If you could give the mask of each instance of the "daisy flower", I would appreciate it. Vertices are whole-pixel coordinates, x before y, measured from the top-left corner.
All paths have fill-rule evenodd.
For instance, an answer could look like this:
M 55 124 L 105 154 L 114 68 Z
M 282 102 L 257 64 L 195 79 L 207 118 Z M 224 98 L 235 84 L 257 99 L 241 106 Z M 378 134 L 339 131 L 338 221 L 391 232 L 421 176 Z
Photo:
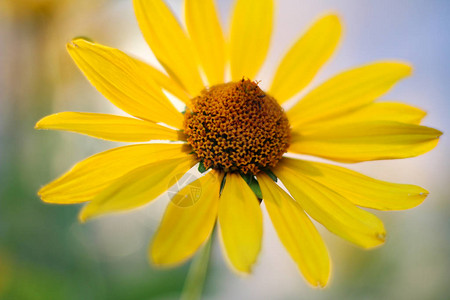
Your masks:
M 416 207 L 429 194 L 422 187 L 380 181 L 336 165 L 294 158 L 290 153 L 314 156 L 342 163 L 413 157 L 424 153 L 435 147 L 442 132 L 419 124 L 426 113 L 417 108 L 396 102 L 374 102 L 399 81 L 411 74 L 411 65 L 396 61 L 377 61 L 345 71 L 318 85 L 300 99 L 295 98 L 309 83 L 335 50 L 343 31 L 338 16 L 331 14 L 319 18 L 292 46 L 281 60 L 269 87 L 264 90 L 259 86 L 258 73 L 268 53 L 273 25 L 273 0 L 238 0 L 234 8 L 229 38 L 224 37 L 213 0 L 184 0 L 185 29 L 162 0 L 134 0 L 134 6 L 138 22 L 147 43 L 166 72 L 161 71 L 116 49 L 81 39 L 74 40 L 67 45 L 71 57 L 90 82 L 117 107 L 128 113 L 129 117 L 95 113 L 63 112 L 45 117 L 36 124 L 37 129 L 67 130 L 107 140 L 139 143 L 105 151 L 81 161 L 65 174 L 42 188 L 38 194 L 46 203 L 69 204 L 87 202 L 80 214 L 81 222 L 108 213 L 133 209 L 147 204 L 162 195 L 173 182 L 176 175 L 185 173 L 195 166 L 204 175 L 193 183 L 201 189 L 192 202 L 191 186 L 187 186 L 176 193 L 169 204 L 149 250 L 150 259 L 154 264 L 167 266 L 180 264 L 192 256 L 209 238 L 217 222 L 226 258 L 235 270 L 248 273 L 257 260 L 263 234 L 262 203 L 268 213 L 281 241 L 307 281 L 314 286 L 326 286 L 330 273 L 330 258 L 324 243 L 310 217 L 335 234 L 363 248 L 372 248 L 384 243 L 386 233 L 382 222 L 375 216 L 359 207 L 383 210 L 400 210 Z M 168 93 L 185 103 L 185 111 L 179 112 L 170 101 Z M 299 100 L 286 112 L 281 105 L 291 98 Z

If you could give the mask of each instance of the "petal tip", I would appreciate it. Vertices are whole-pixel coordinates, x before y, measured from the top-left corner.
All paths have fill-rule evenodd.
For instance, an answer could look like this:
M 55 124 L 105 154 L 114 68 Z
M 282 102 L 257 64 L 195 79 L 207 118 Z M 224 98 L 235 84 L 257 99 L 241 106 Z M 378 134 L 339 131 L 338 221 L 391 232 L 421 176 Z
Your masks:
M 312 277 L 306 276 L 302 273 L 300 273 L 304 275 L 304 278 L 309 285 L 314 288 L 323 289 L 327 286 L 329 281 L 330 273 L 328 273 L 326 277 L 322 275 L 322 276 L 319 275 L 315 277 L 314 276 Z
M 78 216 L 78 219 L 81 224 L 85 223 L 93 217 L 93 215 L 90 211 L 89 208 L 89 204 L 85 206 L 84 206 L 82 210 L 80 212 Z
M 244 269 L 237 269 L 235 266 L 233 269 L 235 274 L 239 276 L 244 278 L 250 276 L 252 272 L 251 269 L 252 268 Z
M 155 267 L 156 268 L 161 268 L 165 265 L 161 262 L 161 260 L 157 258 L 153 251 L 151 250 L 148 256 L 148 260 L 151 266 Z
M 376 237 L 380 242 L 384 243 L 386 239 L 386 232 L 380 232 L 382 233 L 378 233 L 377 232 Z
M 429 195 L 429 191 L 424 188 L 423 188 L 419 186 L 415 186 L 417 190 L 416 193 L 412 193 L 407 195 L 410 196 L 414 196 L 418 195 L 424 197 L 424 198 L 428 196 Z
M 232 262 L 228 256 L 226 255 L 225 254 L 225 259 L 229 268 L 235 275 L 245 278 L 251 275 L 252 271 L 252 266 L 250 265 L 238 265 Z
M 49 194 L 48 192 L 50 188 L 49 187 L 50 184 L 48 184 L 43 186 L 38 190 L 37 195 L 42 198 L 47 198 L 45 197 Z M 45 202 L 47 202 L 43 200 L 45 199 L 41 199 Z
M 247 264 L 237 264 L 231 261 L 229 257 L 226 257 L 226 260 L 230 269 L 232 270 L 235 275 L 245 278 L 251 275 L 252 271 L 252 266 L 257 262 L 254 262 L 250 264 L 246 263 Z
M 52 194 L 51 188 L 49 188 L 49 185 L 45 185 L 38 190 L 37 194 L 42 202 L 50 204 L 63 204 L 65 203 L 58 202 L 58 198 L 56 197 L 55 199 L 54 195 L 56 194 Z
M 149 264 L 153 267 L 157 269 L 164 270 L 164 269 L 168 269 L 172 268 L 176 266 L 176 264 L 165 263 L 156 259 L 152 258 L 149 259 Z
M 58 118 L 56 117 L 60 115 L 63 113 L 56 113 L 58 114 L 54 114 L 46 116 L 42 118 L 35 124 L 34 129 L 40 130 L 43 129 L 51 129 L 52 123 L 54 123 L 55 117 Z
M 386 241 L 386 233 L 385 231 L 381 231 L 381 232 L 374 233 L 370 240 L 369 242 L 369 240 L 365 243 L 358 243 L 359 246 L 366 250 L 369 250 L 377 248 L 383 245 Z
M 407 62 L 405 62 L 399 61 L 401 62 L 397 62 L 404 67 L 404 71 L 405 73 L 404 72 L 405 77 L 410 76 L 414 73 L 414 67 L 411 63 Z
M 72 50 L 77 48 L 79 47 L 77 43 L 77 40 L 73 40 L 69 42 L 66 45 L 66 46 L 68 50 Z
M 149 247 L 148 256 L 148 260 L 151 265 L 156 267 L 160 267 L 163 265 L 161 257 L 157 251 L 157 249 L 155 246 L 155 238 L 150 245 Z
M 429 194 L 429 192 L 427 191 L 425 192 L 421 192 L 417 195 L 424 197 L 422 198 L 426 198 Z
M 53 203 L 49 201 L 48 202 L 47 196 L 39 190 L 37 193 L 38 196 L 40 200 L 44 203 Z
M 318 282 L 317 280 L 315 287 L 322 289 L 326 287 L 328 282 L 327 281 L 323 281 L 319 280 Z
M 60 204 L 56 202 L 51 200 L 51 196 L 50 199 L 48 196 L 44 194 L 39 194 L 38 192 L 38 195 L 40 199 L 43 203 L 50 204 Z
M 69 51 L 72 50 L 79 48 L 84 44 L 88 43 L 89 44 L 94 44 L 94 43 L 91 39 L 84 37 L 76 37 L 66 44 L 66 46 Z
M 320 17 L 318 22 L 327 22 L 331 28 L 332 27 L 334 30 L 338 30 L 341 34 L 344 28 L 344 25 L 342 21 L 341 15 L 336 11 L 331 10 L 326 12 Z
M 86 222 L 86 217 L 81 215 L 81 213 L 78 218 L 79 222 L 83 224 Z
M 386 232 L 384 231 L 376 233 L 375 234 L 374 239 L 372 242 L 372 243 L 365 245 L 362 247 L 368 250 L 373 249 L 379 247 L 385 243 L 386 241 Z
M 43 129 L 45 128 L 44 124 L 44 120 L 47 118 L 45 117 L 41 119 L 37 122 L 36 123 L 34 127 L 34 129 L 40 130 L 38 129 Z
M 391 60 L 387 59 L 389 60 L 378 61 L 380 62 L 375 62 L 374 64 L 380 63 L 383 65 L 393 67 L 395 68 L 390 70 L 393 71 L 401 78 L 407 77 L 412 75 L 414 71 L 414 66 L 409 62 L 401 60 L 397 60 L 395 59 Z
M 157 251 L 159 250 L 151 244 L 149 251 L 148 258 L 149 263 L 154 267 L 160 269 L 166 269 L 175 267 L 181 265 L 186 260 L 180 261 L 182 262 L 172 261 L 170 260 L 167 255 L 165 256 L 161 251 Z
M 331 11 L 326 12 L 323 16 L 322 19 L 326 19 L 331 21 L 339 25 L 342 25 L 342 19 L 339 13 L 336 11 L 331 10 Z

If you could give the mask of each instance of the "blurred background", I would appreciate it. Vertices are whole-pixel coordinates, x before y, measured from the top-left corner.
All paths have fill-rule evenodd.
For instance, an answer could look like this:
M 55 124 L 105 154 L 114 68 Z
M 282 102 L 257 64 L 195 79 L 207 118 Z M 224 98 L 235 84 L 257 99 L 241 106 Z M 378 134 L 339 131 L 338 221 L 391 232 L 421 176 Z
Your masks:
M 111 215 L 83 224 L 77 222 L 78 205 L 66 206 L 48 205 L 41 202 L 35 193 L 40 187 L 64 172 L 79 160 L 117 144 L 66 132 L 34 131 L 34 124 L 44 115 L 64 111 L 116 112 L 111 104 L 92 87 L 77 69 L 65 50 L 65 44 L 74 37 L 84 36 L 103 44 L 118 48 L 154 64 L 155 60 L 142 38 L 129 0 L 1 0 L 0 5 L 0 299 L 178 299 L 190 264 L 169 270 L 154 269 L 147 262 L 147 245 L 155 231 L 168 200 L 162 197 L 149 206 L 129 213 Z M 450 292 L 450 206 L 448 202 L 450 170 L 449 154 L 450 112 L 450 62 L 448 49 L 450 45 L 450 2 L 446 0 L 400 0 L 396 1 L 342 0 L 279 0 L 276 25 L 268 60 L 259 77 L 266 86 L 284 52 L 318 15 L 331 10 L 339 13 L 345 25 L 345 35 L 338 52 L 314 81 L 313 85 L 346 68 L 379 59 L 398 58 L 411 62 L 415 68 L 414 76 L 403 81 L 382 99 L 400 101 L 423 108 L 429 113 L 423 124 L 446 132 L 436 149 L 420 157 L 394 161 L 383 161 L 352 165 L 351 168 L 380 179 L 420 185 L 430 191 L 430 196 L 418 208 L 401 212 L 376 212 L 385 222 L 389 237 L 383 247 L 369 251 L 362 250 L 321 229 L 328 246 L 333 263 L 332 278 L 328 287 L 322 290 L 312 289 L 306 284 L 280 243 L 265 214 L 263 250 L 251 276 L 244 278 L 235 275 L 226 266 L 218 243 L 214 240 L 211 264 L 204 294 L 204 299 L 447 299 Z M 228 29 L 232 0 L 218 0 L 218 5 L 224 27 Z M 182 1 L 168 0 L 169 4 L 179 16 L 182 12 Z

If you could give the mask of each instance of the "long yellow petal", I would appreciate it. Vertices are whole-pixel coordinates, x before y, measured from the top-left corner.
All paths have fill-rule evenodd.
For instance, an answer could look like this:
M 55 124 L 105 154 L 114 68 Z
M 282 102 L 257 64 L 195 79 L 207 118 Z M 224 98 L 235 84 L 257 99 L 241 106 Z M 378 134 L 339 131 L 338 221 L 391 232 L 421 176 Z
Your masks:
M 291 144 L 288 150 L 292 152 L 317 156 L 341 162 L 357 162 L 375 160 L 404 158 L 417 156 L 431 150 L 437 145 L 439 136 L 443 133 L 435 129 L 417 125 L 386 121 L 373 121 L 367 122 L 340 124 L 334 127 L 321 128 L 315 131 L 307 132 L 294 131 Z
M 134 7 L 138 23 L 145 39 L 156 57 L 169 74 L 172 77 L 181 83 L 186 90 L 193 96 L 197 95 L 204 87 L 198 68 L 194 48 L 187 36 L 170 10 L 162 0 L 133 0 Z
M 149 75 L 149 67 L 144 63 L 127 55 L 119 50 L 86 41 L 82 39 L 77 39 L 67 44 L 67 48 L 71 56 L 79 68 L 93 85 L 107 98 L 115 105 L 131 115 L 143 119 L 156 122 L 162 122 L 177 128 L 182 128 L 183 119 L 181 114 L 175 109 L 156 83 Z
M 213 0 L 205 0 L 201 1 L 195 0 L 185 0 L 185 17 L 187 29 L 198 54 L 199 60 L 208 80 L 209 86 L 222 83 L 224 82 L 225 68 L 225 42 L 215 5 Z
M 219 194 L 222 176 L 215 172 L 211 172 L 190 184 L 177 193 L 169 204 L 156 234 L 151 245 L 150 254 L 150 260 L 156 265 L 171 266 L 181 263 L 192 256 L 211 234 L 216 221 L 219 201 Z M 179 199 L 190 204 L 180 206 Z
M 225 185 L 220 197 L 218 218 L 220 226 L 220 232 L 224 248 L 231 265 L 238 271 L 250 274 L 252 265 L 256 262 L 261 247 L 262 235 L 262 213 L 256 196 L 244 180 L 239 174 L 232 173 L 228 173 L 226 179 Z
M 164 140 L 170 140 L 175 141 L 180 140 L 180 133 L 176 131 L 154 123 L 137 119 L 119 116 L 105 114 L 72 112 L 63 112 L 51 115 L 45 117 L 38 122 L 35 127 L 37 129 L 42 129 L 63 130 L 75 132 L 107 140 L 123 142 L 140 142 L 149 141 L 153 139 Z
M 284 158 L 289 167 L 300 173 L 337 192 L 356 205 L 381 210 L 399 210 L 408 209 L 416 206 L 423 202 L 428 193 L 425 189 L 414 185 L 391 183 L 375 179 L 345 168 L 328 164 L 301 160 Z
M 327 283 L 330 275 L 330 259 L 325 245 L 320 235 L 308 217 L 300 206 L 267 175 L 261 173 L 258 177 L 259 182 L 263 196 L 264 202 L 270 217 L 280 239 L 304 276 L 307 281 L 314 286 L 324 287 Z
M 170 93 L 183 102 L 189 107 L 191 104 L 191 100 L 192 96 L 190 96 L 188 92 L 177 82 L 170 77 L 165 74 L 157 69 L 147 64 L 147 75 L 151 78 L 160 86 L 165 90 Z
M 349 241 L 365 248 L 371 248 L 379 245 L 384 242 L 386 233 L 382 222 L 372 214 L 358 208 L 338 193 L 304 175 L 293 168 L 288 161 L 282 160 L 274 171 L 275 175 L 282 181 L 293 197 L 308 214 L 332 232 Z
M 283 59 L 275 74 L 269 93 L 277 99 L 281 104 L 302 90 L 313 78 L 326 61 L 328 60 L 335 50 L 341 35 L 342 29 L 338 16 L 334 15 L 326 15 L 313 24 L 305 34 L 296 42 Z
M 238 0 L 234 9 L 231 26 L 230 47 L 230 54 L 231 72 L 232 80 L 235 81 L 242 79 L 243 77 L 247 78 L 254 79 L 265 59 L 269 48 L 273 25 L 273 21 L 274 7 L 273 0 Z
M 40 189 L 39 194 L 44 202 L 63 204 L 70 204 L 89 201 L 114 181 L 131 171 L 140 167 L 162 160 L 178 158 L 187 158 L 190 151 L 186 145 L 180 144 L 140 144 L 115 148 L 92 156 L 78 163 L 70 170 L 59 178 Z
M 387 92 L 393 85 L 401 79 L 411 74 L 412 69 L 409 65 L 398 62 L 378 62 L 356 68 L 339 74 L 320 85 L 309 93 L 287 112 L 290 122 L 293 127 L 323 120 L 346 113 L 368 104 Z
M 353 112 L 341 115 L 337 117 L 310 123 L 297 127 L 302 131 L 310 131 L 318 128 L 327 127 L 332 127 L 340 124 L 364 122 L 369 121 L 393 121 L 403 123 L 416 124 L 418 125 L 425 116 L 426 112 L 418 108 L 406 104 L 395 102 L 374 102 L 376 103 L 371 103 Z
M 97 216 L 108 213 L 128 210 L 142 206 L 152 201 L 165 192 L 170 186 L 174 184 L 176 179 L 182 177 L 195 163 L 191 158 L 183 157 L 162 161 L 158 161 L 131 171 L 110 184 L 106 189 L 104 189 L 98 194 L 84 207 L 80 213 L 79 218 L 82 222 Z

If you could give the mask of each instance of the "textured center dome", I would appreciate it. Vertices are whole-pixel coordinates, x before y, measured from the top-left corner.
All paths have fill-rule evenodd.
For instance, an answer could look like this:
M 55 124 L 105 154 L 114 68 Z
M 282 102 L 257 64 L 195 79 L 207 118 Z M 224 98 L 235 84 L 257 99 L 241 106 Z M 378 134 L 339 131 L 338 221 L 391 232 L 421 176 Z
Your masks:
M 264 93 L 255 82 L 244 79 L 238 82 L 232 82 L 211 87 L 202 91 L 200 95 L 193 99 L 191 108 L 185 112 L 185 132 L 188 142 L 192 147 L 199 160 L 201 160 L 206 169 L 212 168 L 229 172 L 238 171 L 244 174 L 256 174 L 265 169 L 276 165 L 289 146 L 290 126 L 284 111 L 274 98 Z

